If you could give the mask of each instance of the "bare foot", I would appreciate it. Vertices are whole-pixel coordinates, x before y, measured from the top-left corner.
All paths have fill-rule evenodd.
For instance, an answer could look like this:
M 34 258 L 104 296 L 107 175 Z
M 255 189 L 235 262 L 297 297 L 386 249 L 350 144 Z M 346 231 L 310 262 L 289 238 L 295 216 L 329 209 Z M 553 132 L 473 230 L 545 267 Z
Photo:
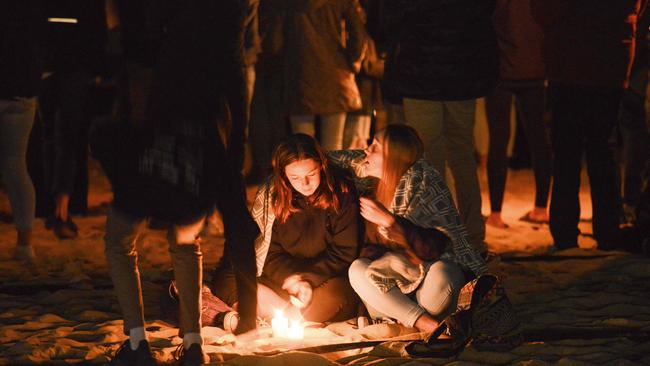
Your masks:
M 530 220 L 538 222 L 548 222 L 549 218 L 547 210 L 545 207 L 535 207 L 529 212 L 528 216 Z
M 418 318 L 414 324 L 414 327 L 423 332 L 427 333 L 431 333 L 438 328 L 439 322 L 434 319 L 428 314 L 424 313 Z
M 509 226 L 502 221 L 501 217 L 500 212 L 493 212 L 487 217 L 486 222 L 486 224 L 496 228 L 503 229 L 505 229 L 509 227 Z

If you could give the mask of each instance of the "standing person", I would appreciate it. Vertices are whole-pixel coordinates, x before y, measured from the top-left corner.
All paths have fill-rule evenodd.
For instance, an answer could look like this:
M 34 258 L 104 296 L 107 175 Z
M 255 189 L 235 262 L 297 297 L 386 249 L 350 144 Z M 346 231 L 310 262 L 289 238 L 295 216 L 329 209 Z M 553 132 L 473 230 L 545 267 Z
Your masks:
M 50 213 L 46 220 L 46 228 L 51 229 L 59 239 L 69 239 L 77 237 L 77 227 L 71 216 L 72 211 L 84 214 L 87 208 L 87 153 L 89 117 L 85 107 L 92 83 L 98 82 L 105 65 L 105 47 L 107 39 L 107 32 L 104 0 L 59 0 L 45 2 L 48 20 L 46 77 L 39 98 L 41 119 L 43 124 L 46 192 L 43 196 L 49 201 L 41 203 Z
M 486 265 L 480 254 L 468 243 L 466 230 L 462 225 L 450 194 L 441 176 L 426 160 L 422 159 L 423 144 L 413 127 L 404 125 L 390 125 L 377 133 L 372 144 L 362 153 L 355 151 L 336 152 L 332 154 L 334 162 L 347 166 L 356 166 L 358 175 L 373 177 L 380 180 L 372 197 L 361 197 L 360 202 L 360 211 L 365 220 L 365 246 L 360 259 L 355 260 L 350 267 L 349 274 L 352 286 L 366 305 L 372 318 L 392 318 L 409 327 L 415 327 L 424 332 L 430 332 L 437 328 L 438 322 L 455 309 L 456 300 L 459 292 L 466 282 L 487 271 Z
M 498 54 L 496 37 L 491 18 L 495 5 L 495 0 L 451 0 L 447 1 L 417 0 L 391 1 L 395 19 L 390 33 L 398 35 L 392 54 L 388 57 L 384 79 L 384 88 L 391 90 L 388 94 L 402 98 L 407 123 L 416 129 L 424 142 L 425 157 L 431 161 L 435 169 L 444 173 L 446 164 L 450 167 L 455 183 L 457 203 L 461 218 L 469 233 L 470 243 L 483 253 L 488 252 L 484 242 L 485 226 L 481 213 L 481 196 L 476 170 L 477 166 L 474 154 L 474 131 L 476 99 L 489 93 L 496 84 L 498 77 Z
M 355 317 L 357 310 L 357 300 L 347 278 L 347 268 L 358 257 L 359 245 L 359 214 L 356 191 L 352 182 L 329 164 L 323 151 L 314 138 L 303 134 L 295 134 L 279 145 L 273 156 L 273 174 L 268 184 L 263 185 L 256 199 L 256 204 L 267 207 L 266 218 L 261 221 L 261 228 L 269 227 L 257 242 L 259 315 L 270 320 L 274 315 L 274 309 L 284 309 L 288 307 L 293 311 L 298 311 L 305 320 L 318 322 L 339 321 Z M 232 269 L 220 264 L 214 284 L 215 294 L 231 305 L 242 302 L 229 284 L 228 274 Z M 290 307 L 290 296 L 300 300 L 299 307 Z
M 556 248 L 562 249 L 577 247 L 578 225 L 580 214 L 579 192 L 582 156 L 586 156 L 593 210 L 593 232 L 600 249 L 614 249 L 620 245 L 619 217 L 621 206 L 614 150 L 610 139 L 617 121 L 622 92 L 628 84 L 631 62 L 634 55 L 636 22 L 645 1 L 639 0 L 615 0 L 595 2 L 584 0 L 573 1 L 555 0 L 538 5 L 545 9 L 544 20 L 549 32 L 548 57 L 548 66 L 553 114 L 552 137 L 554 158 L 553 165 L 553 184 L 550 208 L 550 227 Z
M 360 14 L 361 9 L 358 0 L 307 0 L 286 2 L 284 25 L 284 65 L 285 95 L 293 133 L 304 133 L 315 137 L 315 116 L 321 116 L 321 144 L 325 150 L 338 150 L 342 148 L 346 112 L 361 109 L 361 101 L 354 77 L 360 68 L 360 61 L 363 54 L 365 33 Z M 344 29 L 340 23 L 346 24 Z
M 18 260 L 31 261 L 35 258 L 32 244 L 32 229 L 35 212 L 35 195 L 33 183 L 27 171 L 26 160 L 27 145 L 34 120 L 36 108 L 36 99 L 41 73 L 41 62 L 39 50 L 41 31 L 45 21 L 40 2 L 32 1 L 17 2 L 5 1 L 0 4 L 0 175 L 7 189 L 17 234 L 17 245 L 13 257 Z
M 167 235 L 180 304 L 180 335 L 183 340 L 179 356 L 182 365 L 199 365 L 208 361 L 202 350 L 201 313 L 202 257 L 199 235 L 206 217 L 216 205 L 223 212 L 226 238 L 225 248 L 235 253 L 233 257 L 237 288 L 242 304 L 239 309 L 242 316 L 237 331 L 242 332 L 255 328 L 256 304 L 255 261 L 253 241 L 258 232 L 246 207 L 241 173 L 246 107 L 242 43 L 245 6 L 239 1 L 192 0 L 149 3 L 147 18 L 149 46 L 159 46 L 142 130 L 130 125 L 112 126 L 97 136 L 95 150 L 112 184 L 114 200 L 107 218 L 105 250 L 114 286 L 124 317 L 124 331 L 129 337 L 113 358 L 112 365 L 154 365 L 155 361 L 150 350 L 145 329 L 142 295 L 135 244 L 149 218 L 168 223 Z M 226 147 L 219 137 L 218 128 L 223 125 L 231 125 Z M 113 144 L 118 140 L 126 143 L 116 152 Z
M 503 229 L 508 226 L 501 219 L 501 211 L 507 176 L 507 147 L 510 134 L 510 114 L 512 98 L 515 98 L 517 111 L 522 121 L 526 138 L 531 149 L 536 188 L 534 206 L 523 218 L 533 222 L 548 222 L 547 204 L 549 193 L 552 160 L 550 143 L 544 123 L 543 116 L 545 107 L 544 86 L 546 72 L 542 54 L 544 36 L 541 26 L 536 22 L 531 13 L 531 0 L 510 1 L 506 0 L 497 0 L 494 22 L 500 48 L 500 83 L 494 91 L 485 98 L 485 103 L 489 132 L 489 146 L 487 169 L 491 214 L 487 217 L 486 224 Z
M 623 180 L 623 210 L 622 225 L 633 226 L 636 221 L 636 212 L 641 200 L 642 184 L 642 173 L 650 156 L 650 139 L 647 126 L 647 112 L 645 108 L 647 93 L 649 64 L 648 29 L 650 22 L 650 14 L 647 10 L 647 3 L 644 4 L 646 8 L 642 10 L 637 29 L 635 53 L 629 84 L 622 96 L 618 119 L 618 126 L 623 143 L 622 154 L 624 167 Z

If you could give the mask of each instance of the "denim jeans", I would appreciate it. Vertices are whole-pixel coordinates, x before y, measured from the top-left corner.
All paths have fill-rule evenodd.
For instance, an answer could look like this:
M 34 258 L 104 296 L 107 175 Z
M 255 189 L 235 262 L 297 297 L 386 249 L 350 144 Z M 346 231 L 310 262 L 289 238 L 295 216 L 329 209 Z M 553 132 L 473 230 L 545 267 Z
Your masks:
M 398 287 L 394 287 L 386 293 L 380 292 L 370 281 L 366 275 L 366 271 L 371 262 L 369 259 L 362 258 L 354 261 L 349 268 L 350 283 L 364 303 L 371 317 L 376 318 L 388 317 L 396 320 L 408 327 L 412 327 L 420 316 L 425 313 L 429 313 L 433 317 L 439 320 L 443 319 L 455 309 L 459 291 L 464 286 L 466 279 L 460 267 L 453 262 L 442 260 L 432 263 L 429 267 L 425 277 L 420 286 L 411 294 L 403 294 Z
M 124 316 L 124 331 L 127 336 L 131 328 L 144 327 L 144 310 L 140 277 L 138 266 L 138 254 L 136 248 L 136 243 L 146 227 L 148 220 L 127 214 L 112 206 L 107 216 L 105 243 L 105 253 L 109 266 L 111 276 L 117 297 Z M 188 225 L 169 227 L 167 236 L 180 302 L 180 323 L 179 336 L 181 337 L 186 333 L 201 333 L 201 325 L 202 256 L 198 236 L 203 226 L 204 219 Z
M 17 98 L 12 100 L 0 100 L 0 174 L 8 192 L 12 212 L 16 229 L 20 231 L 27 231 L 32 228 L 35 212 L 35 195 L 33 183 L 28 173 L 26 163 L 26 155 L 29 137 L 34 121 L 36 106 L 36 98 Z
M 329 151 L 340 150 L 343 148 L 343 136 L 345 124 L 346 112 L 338 113 L 324 115 L 320 115 L 321 119 L 320 138 L 321 144 L 324 149 Z M 303 133 L 311 136 L 315 136 L 315 115 L 291 115 L 290 119 L 293 133 Z
M 348 114 L 345 124 L 343 143 L 343 148 L 348 149 L 365 149 L 368 145 L 368 141 L 370 137 L 371 121 L 371 116 L 358 114 Z
M 415 128 L 423 141 L 425 150 L 425 156 L 441 174 L 445 178 L 446 165 L 449 165 L 454 179 L 458 210 L 463 224 L 467 227 L 470 242 L 480 253 L 486 250 L 484 242 L 485 234 L 485 226 L 481 212 L 482 199 L 476 170 L 477 166 L 474 146 L 475 100 L 455 101 L 434 101 L 404 98 L 404 111 L 407 123 Z

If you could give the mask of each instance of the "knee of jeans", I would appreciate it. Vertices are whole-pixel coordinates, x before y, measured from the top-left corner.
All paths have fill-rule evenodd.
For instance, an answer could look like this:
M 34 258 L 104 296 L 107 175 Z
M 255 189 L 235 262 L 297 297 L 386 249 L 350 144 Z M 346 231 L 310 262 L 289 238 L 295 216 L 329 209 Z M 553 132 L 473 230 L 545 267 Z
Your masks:
M 365 273 L 367 269 L 370 262 L 368 259 L 356 259 L 350 266 L 348 270 L 348 275 L 351 286 L 356 290 L 360 286 L 365 282 L 367 282 Z

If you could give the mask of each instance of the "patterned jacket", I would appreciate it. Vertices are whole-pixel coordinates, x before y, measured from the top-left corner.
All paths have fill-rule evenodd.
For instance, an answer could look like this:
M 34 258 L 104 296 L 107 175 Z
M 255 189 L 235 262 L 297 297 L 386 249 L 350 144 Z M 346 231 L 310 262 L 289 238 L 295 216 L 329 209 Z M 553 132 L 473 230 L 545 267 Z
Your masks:
M 399 181 L 390 209 L 394 214 L 407 219 L 416 225 L 427 228 L 435 228 L 444 232 L 451 238 L 452 244 L 441 258 L 450 260 L 458 264 L 466 271 L 470 271 L 477 276 L 487 272 L 486 263 L 478 252 L 469 244 L 467 231 L 461 222 L 460 218 L 449 191 L 440 174 L 425 160 L 421 159 L 411 166 Z M 274 216 L 271 206 L 272 188 L 268 180 L 258 191 L 252 210 L 253 217 L 260 227 L 261 234 L 256 241 L 257 267 L 258 277 L 262 270 L 270 242 Z M 355 182 L 359 191 L 366 191 L 370 181 L 365 176 L 361 163 L 366 155 L 361 150 L 343 150 L 329 153 L 329 157 L 331 162 L 343 168 L 352 169 L 358 178 Z

